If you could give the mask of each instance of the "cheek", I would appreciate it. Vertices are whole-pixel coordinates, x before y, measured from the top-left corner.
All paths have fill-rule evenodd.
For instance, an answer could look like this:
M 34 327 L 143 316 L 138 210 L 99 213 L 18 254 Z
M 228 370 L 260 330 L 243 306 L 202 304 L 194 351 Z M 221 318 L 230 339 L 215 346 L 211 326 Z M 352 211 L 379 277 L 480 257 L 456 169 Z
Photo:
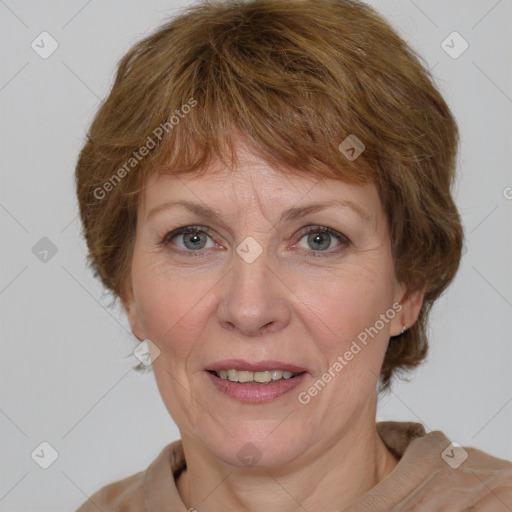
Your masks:
M 212 276 L 208 277 L 207 273 L 194 277 L 189 275 L 184 279 L 180 272 L 158 263 L 139 265 L 134 261 L 132 273 L 132 278 L 137 304 L 137 311 L 147 337 L 155 343 L 162 349 L 170 351 L 175 355 L 186 355 L 193 341 L 198 337 L 204 323 L 201 319 L 201 312 L 205 311 L 211 298 L 211 291 L 215 281 Z
M 337 273 L 329 280 L 315 280 L 320 286 L 303 288 L 301 293 L 308 297 L 307 307 L 301 309 L 308 318 L 305 322 L 316 344 L 317 353 L 319 357 L 319 373 L 313 376 L 310 386 L 300 398 L 310 400 L 318 416 L 333 419 L 332 411 L 342 411 L 347 416 L 360 414 L 369 397 L 374 395 L 388 341 L 391 321 L 395 314 L 392 304 L 394 292 L 394 280 L 383 258 L 380 264 L 364 269 L 360 265 Z M 334 416 L 334 425 L 339 419 L 338 412 Z
M 394 281 L 392 277 L 392 267 L 388 269 L 387 260 L 384 256 L 378 263 L 366 266 L 356 265 L 348 265 L 341 271 L 334 271 L 328 276 L 321 274 L 297 277 L 295 291 L 300 299 L 297 306 L 302 312 L 303 322 L 311 328 L 313 336 L 322 344 L 322 350 L 328 358 L 332 359 L 334 353 L 338 354 L 367 329 L 371 327 L 388 311 L 392 304 L 394 289 Z M 379 321 L 380 332 L 371 339 L 381 338 L 387 341 L 387 333 L 389 329 L 389 322 L 382 327 Z

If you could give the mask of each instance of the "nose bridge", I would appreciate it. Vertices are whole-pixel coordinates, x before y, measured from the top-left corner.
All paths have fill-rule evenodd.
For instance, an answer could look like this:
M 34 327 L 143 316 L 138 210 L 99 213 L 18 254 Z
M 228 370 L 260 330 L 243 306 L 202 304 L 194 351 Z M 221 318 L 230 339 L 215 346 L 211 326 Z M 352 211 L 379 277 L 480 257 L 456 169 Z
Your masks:
M 238 247 L 233 256 L 233 264 L 231 272 L 225 286 L 218 310 L 219 320 L 224 327 L 237 330 L 246 335 L 255 336 L 269 331 L 276 331 L 287 325 L 290 316 L 285 287 L 275 282 L 277 278 L 269 268 L 268 253 L 257 241 L 248 236 Z

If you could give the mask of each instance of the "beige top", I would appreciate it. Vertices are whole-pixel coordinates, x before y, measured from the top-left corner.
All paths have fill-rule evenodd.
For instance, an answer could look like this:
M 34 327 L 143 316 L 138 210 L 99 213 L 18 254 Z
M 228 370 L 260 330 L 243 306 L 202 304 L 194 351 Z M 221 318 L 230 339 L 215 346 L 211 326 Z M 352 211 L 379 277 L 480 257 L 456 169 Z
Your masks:
M 348 507 L 344 512 L 409 511 L 415 510 L 428 511 L 464 511 L 479 503 L 478 511 L 512 512 L 512 463 L 492 456 L 474 448 L 462 448 L 452 445 L 449 439 L 440 431 L 426 433 L 422 424 L 407 422 L 379 422 L 376 429 L 384 442 L 399 460 L 392 472 Z M 106 486 L 97 492 L 79 508 L 77 512 L 185 512 L 187 508 L 183 503 L 176 487 L 176 479 L 186 466 L 181 439 L 166 446 L 146 470 Z

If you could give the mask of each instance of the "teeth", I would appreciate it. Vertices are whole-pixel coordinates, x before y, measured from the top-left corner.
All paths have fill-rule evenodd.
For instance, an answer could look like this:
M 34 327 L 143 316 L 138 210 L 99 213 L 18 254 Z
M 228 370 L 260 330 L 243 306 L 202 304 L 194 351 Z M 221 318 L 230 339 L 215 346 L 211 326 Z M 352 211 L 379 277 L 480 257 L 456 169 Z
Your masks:
M 271 371 L 264 371 L 262 372 L 254 372 L 253 376 L 253 380 L 256 382 L 261 383 L 267 383 L 272 381 Z
M 279 370 L 272 370 L 270 373 L 272 380 L 278 380 L 283 377 L 283 372 Z
M 253 382 L 261 384 L 266 384 L 273 381 L 277 381 L 283 379 L 289 379 L 296 376 L 298 374 L 287 371 L 277 370 L 271 370 L 254 372 L 246 371 L 240 371 L 233 369 L 221 370 L 216 372 L 217 376 L 225 380 L 242 383 Z
M 242 383 L 246 382 L 250 382 L 254 380 L 254 374 L 253 372 L 245 371 L 239 371 L 238 374 L 238 382 Z

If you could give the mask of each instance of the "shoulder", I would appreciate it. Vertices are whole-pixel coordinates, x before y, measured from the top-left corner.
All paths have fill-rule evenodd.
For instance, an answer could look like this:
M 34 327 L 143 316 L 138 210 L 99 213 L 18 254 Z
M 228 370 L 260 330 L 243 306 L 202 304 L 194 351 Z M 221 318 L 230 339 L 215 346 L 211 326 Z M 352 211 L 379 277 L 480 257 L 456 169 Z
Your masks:
M 103 512 L 127 512 L 131 510 L 145 511 L 144 498 L 144 482 L 145 470 L 124 479 L 106 485 L 90 497 L 76 512 L 97 512 L 99 508 Z
M 454 504 L 463 505 L 459 510 L 507 510 L 502 504 L 512 504 L 512 463 L 471 447 L 464 447 L 457 443 L 450 441 L 442 431 L 426 432 L 422 424 L 406 422 L 382 422 L 377 424 L 378 432 L 387 446 L 398 457 L 398 463 L 392 471 L 373 488 L 363 495 L 346 512 L 365 512 L 379 510 L 454 510 Z
M 126 478 L 116 481 L 105 486 L 92 495 L 76 512 L 116 512 L 144 512 L 148 510 L 146 502 L 163 496 L 167 499 L 172 501 L 177 499 L 177 494 L 173 492 L 175 488 L 174 477 L 185 465 L 181 441 L 176 441 L 164 447 L 159 454 L 144 471 L 139 472 Z
M 409 424 L 398 425 L 389 423 L 386 427 L 396 435 L 395 446 L 401 444 L 400 439 L 405 447 L 394 474 L 394 480 L 404 491 L 400 505 L 411 507 L 420 506 L 437 510 L 446 510 L 451 503 L 464 504 L 468 506 L 493 507 L 488 510 L 499 510 L 502 503 L 512 504 L 512 462 L 492 455 L 476 448 L 461 445 L 448 439 L 442 431 L 423 432 L 414 428 Z
M 413 490 L 406 500 L 408 505 L 437 506 L 436 510 L 446 510 L 452 503 L 463 504 L 475 510 L 510 510 L 503 505 L 512 505 L 512 462 L 491 455 L 473 447 L 461 446 L 456 443 L 451 443 L 442 450 L 431 450 L 431 457 L 438 460 L 438 464 L 434 465 L 422 483 Z

